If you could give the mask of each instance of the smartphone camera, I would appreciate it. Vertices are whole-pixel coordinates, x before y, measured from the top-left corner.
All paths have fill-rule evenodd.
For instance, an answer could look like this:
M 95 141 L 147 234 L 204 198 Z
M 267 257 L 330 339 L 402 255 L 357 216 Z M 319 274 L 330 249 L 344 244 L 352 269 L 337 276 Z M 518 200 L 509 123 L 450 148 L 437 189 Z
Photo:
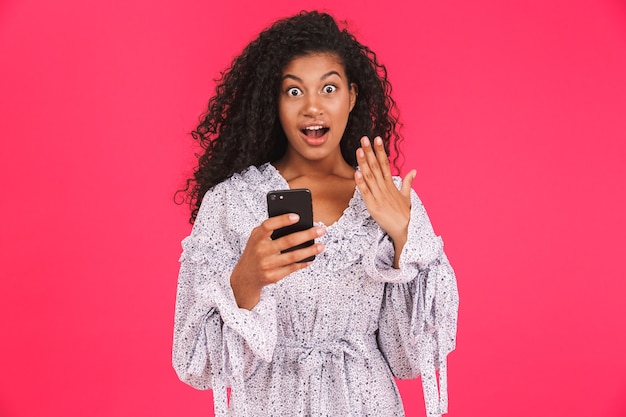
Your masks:
M 270 194 L 270 199 L 271 201 L 275 201 L 277 198 L 276 194 Z

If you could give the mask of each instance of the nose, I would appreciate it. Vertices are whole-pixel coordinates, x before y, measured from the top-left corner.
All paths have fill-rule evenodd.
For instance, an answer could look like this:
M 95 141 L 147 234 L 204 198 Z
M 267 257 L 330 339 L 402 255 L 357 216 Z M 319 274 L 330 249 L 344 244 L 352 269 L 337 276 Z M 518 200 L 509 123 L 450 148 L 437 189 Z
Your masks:
M 321 101 L 321 99 L 318 94 L 309 94 L 306 98 L 304 111 L 306 115 L 313 116 L 317 116 L 323 114 L 323 107 Z

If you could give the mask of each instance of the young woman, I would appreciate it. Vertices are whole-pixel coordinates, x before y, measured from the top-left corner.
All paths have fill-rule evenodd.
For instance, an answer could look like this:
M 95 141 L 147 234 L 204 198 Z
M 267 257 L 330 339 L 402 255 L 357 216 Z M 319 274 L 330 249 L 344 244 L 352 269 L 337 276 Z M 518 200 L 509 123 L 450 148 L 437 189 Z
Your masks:
M 458 297 L 454 274 L 444 253 L 441 239 L 435 235 L 421 202 L 411 188 L 415 170 L 402 179 L 391 175 L 387 152 L 397 142 L 396 119 L 385 69 L 371 52 L 325 13 L 305 12 L 277 22 L 244 49 L 219 82 L 204 119 L 193 135 L 205 150 L 186 189 L 191 199 L 193 231 L 183 242 L 176 308 L 173 363 L 180 379 L 197 388 L 214 390 L 216 416 L 402 416 L 403 406 L 393 378 L 422 378 L 428 416 L 446 413 L 446 355 L 455 348 Z M 294 213 L 268 218 L 265 195 L 271 190 L 309 188 L 313 200 L 314 227 L 272 241 L 271 232 L 298 221 Z M 315 245 L 289 252 L 282 251 L 315 238 Z M 313 262 L 297 262 L 315 254 Z M 233 388 L 229 405 L 226 388 Z M 435 369 L 439 369 L 440 384 L 438 389 Z

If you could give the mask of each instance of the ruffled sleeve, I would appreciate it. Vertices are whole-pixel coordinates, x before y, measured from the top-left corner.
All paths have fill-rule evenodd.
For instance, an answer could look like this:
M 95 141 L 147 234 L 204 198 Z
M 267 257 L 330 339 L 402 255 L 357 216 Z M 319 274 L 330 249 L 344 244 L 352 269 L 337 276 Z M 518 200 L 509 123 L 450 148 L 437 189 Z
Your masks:
M 259 361 L 271 361 L 276 341 L 276 308 L 274 300 L 263 291 L 259 303 L 251 311 L 237 307 L 230 285 L 230 275 L 241 253 L 250 230 L 260 222 L 250 212 L 241 209 L 241 201 L 236 190 L 227 183 L 221 183 L 206 194 L 190 236 L 183 240 L 176 304 L 173 351 L 173 366 L 181 380 L 198 389 L 213 388 L 217 415 L 226 414 L 226 386 L 233 386 L 233 403 L 245 405 L 245 397 L 238 402 L 236 396 L 245 396 L 243 384 L 244 365 L 249 370 Z
M 434 232 L 425 210 L 417 195 L 411 191 L 412 207 L 407 242 L 401 254 L 398 269 L 393 268 L 393 244 L 382 232 L 370 256 L 366 257 L 366 271 L 371 278 L 386 283 L 379 321 L 378 343 L 394 375 L 401 379 L 414 378 L 421 375 L 428 417 L 439 416 L 447 411 L 447 376 L 446 357 L 455 348 L 458 304 L 458 293 L 455 275 L 443 250 L 443 242 Z M 436 369 L 439 369 L 439 384 L 437 384 Z

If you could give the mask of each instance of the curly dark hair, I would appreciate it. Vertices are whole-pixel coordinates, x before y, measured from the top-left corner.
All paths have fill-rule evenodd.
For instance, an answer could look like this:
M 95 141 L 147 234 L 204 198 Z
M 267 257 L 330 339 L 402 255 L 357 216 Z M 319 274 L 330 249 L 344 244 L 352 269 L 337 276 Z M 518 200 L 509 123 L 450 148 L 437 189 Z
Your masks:
M 287 150 L 287 139 L 280 123 L 277 109 L 283 69 L 295 58 L 314 53 L 332 53 L 337 55 L 343 64 L 349 83 L 356 83 L 358 96 L 341 141 L 342 155 L 348 164 L 357 167 L 355 152 L 360 146 L 360 138 L 365 135 L 370 137 L 381 136 L 388 154 L 391 146 L 395 152 L 393 164 L 397 170 L 398 143 L 401 139 L 396 105 L 391 96 L 391 85 L 388 80 L 386 67 L 379 63 L 375 53 L 356 39 L 345 27 L 340 28 L 331 15 L 314 11 L 303 11 L 296 15 L 276 22 L 249 44 L 216 81 L 215 95 L 209 101 L 207 111 L 192 136 L 202 149 L 193 177 L 187 180 L 186 187 L 177 193 L 185 193 L 191 209 L 190 223 L 194 222 L 204 196 L 208 190 L 232 175 L 252 165 L 258 166 L 279 160 Z

